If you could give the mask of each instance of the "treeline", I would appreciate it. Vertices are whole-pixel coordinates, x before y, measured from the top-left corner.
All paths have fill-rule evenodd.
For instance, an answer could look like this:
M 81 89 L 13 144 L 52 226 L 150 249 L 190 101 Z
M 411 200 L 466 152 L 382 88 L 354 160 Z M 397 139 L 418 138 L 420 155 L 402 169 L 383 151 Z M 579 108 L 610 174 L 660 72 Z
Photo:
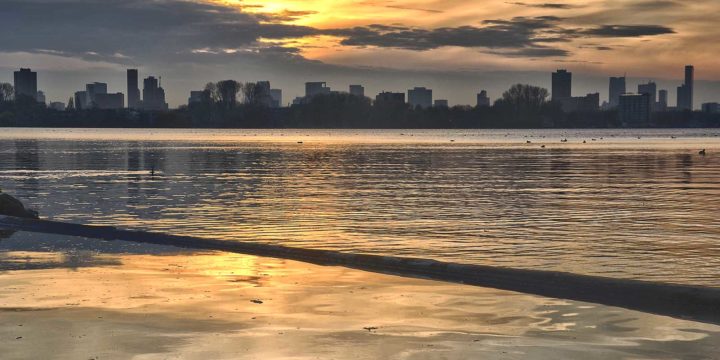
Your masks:
M 175 110 L 162 111 L 110 110 L 93 109 L 57 111 L 35 102 L 32 98 L 8 96 L 0 85 L 0 126 L 29 127 L 102 127 L 159 128 L 443 128 L 607 128 L 621 127 L 616 111 L 601 111 L 581 113 L 564 113 L 557 103 L 548 101 L 548 90 L 528 85 L 515 85 L 490 107 L 457 106 L 453 107 L 413 108 L 404 103 L 388 101 L 373 102 L 369 98 L 343 93 L 332 93 L 313 97 L 302 104 L 276 109 L 271 108 L 268 89 L 251 82 L 244 84 L 230 80 L 207 84 L 199 100 Z M 720 115 L 694 112 L 655 113 L 647 127 L 720 127 Z

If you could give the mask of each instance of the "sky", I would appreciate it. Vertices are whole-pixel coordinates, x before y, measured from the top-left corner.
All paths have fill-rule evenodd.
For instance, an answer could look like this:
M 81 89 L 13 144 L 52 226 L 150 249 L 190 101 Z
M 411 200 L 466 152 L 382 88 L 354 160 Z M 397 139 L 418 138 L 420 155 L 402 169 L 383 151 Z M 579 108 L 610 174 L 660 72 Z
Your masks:
M 449 99 L 451 104 L 475 104 L 475 94 L 485 88 L 493 99 L 514 83 L 529 83 L 550 88 L 550 71 L 564 67 L 574 73 L 573 96 L 600 91 L 602 100 L 607 98 L 607 77 L 628 74 L 628 90 L 635 90 L 638 83 L 654 79 L 661 88 L 669 89 L 671 106 L 686 64 L 696 65 L 696 106 L 705 101 L 720 101 L 720 67 L 716 58 L 720 55 L 720 29 L 717 25 L 720 0 L 574 0 L 570 1 L 428 0 L 242 0 L 0 0 L 0 81 L 12 81 L 12 71 L 22 66 L 38 71 L 39 89 L 46 91 L 49 100 L 64 101 L 90 81 L 107 82 L 112 92 L 126 92 L 125 68 L 138 68 L 142 76 L 161 76 L 171 107 L 186 103 L 190 90 L 202 89 L 206 82 L 227 79 L 246 81 L 269 80 L 274 88 L 283 88 L 285 104 L 303 93 L 305 81 L 325 81 L 335 90 L 347 90 L 348 84 L 364 84 L 368 96 L 384 90 L 401 92 L 418 85 L 432 88 L 436 99 Z

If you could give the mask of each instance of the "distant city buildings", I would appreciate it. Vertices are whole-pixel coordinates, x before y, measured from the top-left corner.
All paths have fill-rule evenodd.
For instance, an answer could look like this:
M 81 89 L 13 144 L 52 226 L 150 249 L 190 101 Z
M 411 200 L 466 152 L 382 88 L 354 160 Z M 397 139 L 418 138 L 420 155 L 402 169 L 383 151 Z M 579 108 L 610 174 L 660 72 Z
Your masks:
M 278 108 L 283 107 L 282 96 L 282 90 L 280 89 L 272 89 L 270 90 L 271 102 L 271 107 L 274 108 Z
M 349 93 L 352 95 L 360 97 L 365 97 L 365 90 L 363 86 L 361 85 L 350 85 L 349 88 Z
M 479 107 L 489 107 L 490 105 L 490 99 L 487 94 L 487 90 L 481 90 L 481 92 L 477 94 L 477 99 L 476 106 Z
M 685 68 L 685 77 L 684 84 L 677 88 L 677 110 L 693 110 L 694 84 L 694 67 L 691 65 L 687 65 Z
M 93 103 L 93 107 L 98 109 L 107 110 L 117 110 L 125 108 L 124 99 L 124 93 L 115 93 L 111 94 L 105 93 L 100 94 L 96 94 Z
M 29 97 L 33 99 L 37 100 L 38 89 L 37 86 L 37 73 L 32 71 L 31 69 L 21 68 L 20 70 L 14 72 L 14 84 L 15 94 L 16 98 L 23 96 Z
M 608 103 L 610 108 L 616 108 L 619 104 L 619 100 L 621 95 L 626 93 L 626 77 L 625 76 L 621 77 L 610 77 L 609 84 L 609 96 Z
M 408 90 L 408 102 L 413 109 L 419 107 L 425 109 L 432 107 L 433 101 L 432 90 L 424 87 L 416 87 L 413 89 Z
M 717 102 L 711 102 L 709 103 L 703 103 L 702 106 L 702 112 L 707 113 L 715 114 L 720 113 L 720 104 Z
M 95 107 L 95 104 L 97 104 L 97 95 L 107 94 L 107 84 L 103 83 L 95 82 L 96 83 L 86 84 L 86 93 L 89 99 L 87 100 L 91 107 Z
M 64 103 L 60 102 L 52 102 L 47 106 L 51 109 L 58 111 L 64 111 L 66 110 L 66 106 Z
M 143 91 L 142 108 L 145 110 L 168 110 L 168 105 L 165 100 L 165 92 L 163 88 L 162 88 L 158 79 L 152 76 L 151 76 L 143 80 Z
M 190 96 L 188 99 L 188 105 L 190 105 L 194 103 L 198 103 L 202 102 L 203 95 L 204 91 L 192 91 L 190 92 Z
M 560 69 L 553 73 L 552 74 L 552 100 L 558 100 L 571 98 L 572 80 L 572 74 L 566 70 Z
M 327 86 L 326 82 L 307 82 L 305 85 L 305 96 L 308 100 L 315 96 L 320 95 L 325 95 L 330 93 L 331 89 Z
M 658 94 L 657 111 L 664 112 L 668 110 L 668 91 L 663 89 L 664 90 L 659 90 Z
M 36 97 L 36 101 L 41 104 L 46 104 L 47 100 L 46 99 L 45 93 L 42 91 L 37 91 Z
M 640 94 L 648 94 L 650 97 L 651 104 L 654 104 L 657 100 L 657 86 L 655 82 L 651 81 L 647 83 L 643 84 L 639 84 L 637 93 Z
M 651 110 L 651 98 L 649 94 L 624 94 L 620 96 L 618 108 L 619 121 L 625 126 L 639 126 L 646 125 L 650 122 Z
M 141 98 L 139 86 L 139 75 L 137 69 L 127 69 L 127 96 L 128 98 L 127 105 L 129 109 L 139 109 L 141 105 Z
M 383 91 L 376 96 L 375 101 L 376 104 L 405 104 L 405 94 L 403 93 L 387 92 Z
M 87 91 L 79 91 L 74 93 L 74 105 L 76 110 L 86 110 L 91 108 Z
M 443 99 L 439 99 L 434 101 L 434 107 L 437 108 L 449 108 L 449 104 L 448 100 Z

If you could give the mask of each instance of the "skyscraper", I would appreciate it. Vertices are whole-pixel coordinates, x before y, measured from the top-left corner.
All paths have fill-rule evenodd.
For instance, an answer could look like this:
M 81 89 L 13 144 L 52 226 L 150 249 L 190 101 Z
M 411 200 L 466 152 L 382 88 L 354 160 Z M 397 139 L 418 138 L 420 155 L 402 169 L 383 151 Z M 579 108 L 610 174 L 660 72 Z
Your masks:
M 21 96 L 25 96 L 37 100 L 37 73 L 32 71 L 29 69 L 21 68 L 20 71 L 14 71 L 14 82 L 15 94 L 16 98 Z
M 566 99 L 571 97 L 572 79 L 572 73 L 568 72 L 564 69 L 560 69 L 553 73 L 552 74 L 552 99 L 555 100 Z
M 306 85 L 306 91 L 305 96 L 308 100 L 313 97 L 317 95 L 325 94 L 329 94 L 331 89 L 327 86 L 325 82 L 308 82 L 304 85 Z
M 659 91 L 657 107 L 656 108 L 657 111 L 667 111 L 668 105 L 668 91 L 663 89 Z
M 86 91 L 89 101 L 89 106 L 94 107 L 97 103 L 97 95 L 103 94 L 107 94 L 107 84 L 105 83 L 94 82 L 86 85 Z
M 127 102 L 128 108 L 132 109 L 136 109 L 140 107 L 141 103 L 140 93 L 139 86 L 139 77 L 137 69 L 127 69 Z
M 432 90 L 424 87 L 416 87 L 413 89 L 408 90 L 408 102 L 412 108 L 419 107 L 426 109 L 432 107 L 433 101 Z
M 616 108 L 619 104 L 619 99 L 621 95 L 626 93 L 626 79 L 623 75 L 623 77 L 610 77 L 609 92 L 609 104 L 611 108 Z
M 650 97 L 651 104 L 655 104 L 657 100 L 657 86 L 655 82 L 651 81 L 647 82 L 649 83 L 643 84 L 639 84 L 638 87 L 638 94 L 648 94 Z
M 352 95 L 360 97 L 364 97 L 365 95 L 365 90 L 363 86 L 361 85 L 350 85 L 349 88 L 349 93 Z
M 684 84 L 677 88 L 677 108 L 680 110 L 693 110 L 694 84 L 694 67 L 691 65 L 687 65 L 685 68 L 685 79 Z
M 626 126 L 630 126 L 647 125 L 650 121 L 651 106 L 649 94 L 625 94 L 620 97 L 618 109 L 619 118 L 622 124 Z
M 167 110 L 168 106 L 165 100 L 165 93 L 163 88 L 159 85 L 159 80 L 152 76 L 144 79 L 143 96 L 142 107 L 146 110 Z
M 271 107 L 274 108 L 278 108 L 282 107 L 282 90 L 280 89 L 271 89 L 270 92 L 271 97 L 272 101 Z
M 477 107 L 489 107 L 490 105 L 490 100 L 487 94 L 487 90 L 483 90 L 478 94 L 477 95 Z

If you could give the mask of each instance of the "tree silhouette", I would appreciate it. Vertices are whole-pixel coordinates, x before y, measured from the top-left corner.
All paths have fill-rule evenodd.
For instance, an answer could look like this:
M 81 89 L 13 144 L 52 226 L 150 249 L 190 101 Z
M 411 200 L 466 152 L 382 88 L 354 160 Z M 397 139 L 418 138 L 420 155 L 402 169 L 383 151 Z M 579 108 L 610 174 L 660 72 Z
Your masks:
M 225 80 L 217 83 L 217 87 L 221 103 L 222 103 L 225 108 L 230 109 L 236 107 L 237 103 L 237 96 L 240 91 L 242 87 L 240 83 L 234 80 Z
M 0 83 L 0 101 L 2 102 L 6 102 L 13 101 L 15 92 L 14 93 L 14 88 L 11 84 L 7 83 Z

